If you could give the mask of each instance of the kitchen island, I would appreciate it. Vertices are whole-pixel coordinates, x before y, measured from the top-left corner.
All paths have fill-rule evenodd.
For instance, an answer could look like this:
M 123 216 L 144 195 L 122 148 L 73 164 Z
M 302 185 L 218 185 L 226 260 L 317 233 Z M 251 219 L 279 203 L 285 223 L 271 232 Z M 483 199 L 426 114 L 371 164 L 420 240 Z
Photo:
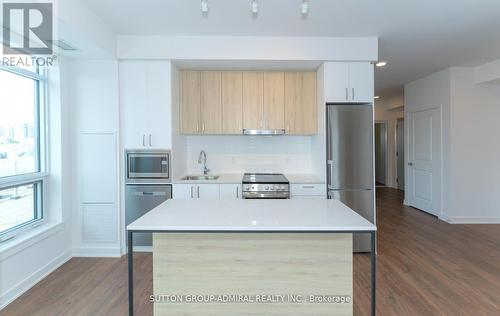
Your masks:
M 127 226 L 128 236 L 129 283 L 129 315 L 133 315 L 133 269 L 132 242 L 134 232 L 153 232 L 153 295 L 149 298 L 154 305 L 155 315 L 352 315 L 352 233 L 369 233 L 372 239 L 372 315 L 375 315 L 375 240 L 376 226 L 369 222 L 337 200 L 168 200 Z

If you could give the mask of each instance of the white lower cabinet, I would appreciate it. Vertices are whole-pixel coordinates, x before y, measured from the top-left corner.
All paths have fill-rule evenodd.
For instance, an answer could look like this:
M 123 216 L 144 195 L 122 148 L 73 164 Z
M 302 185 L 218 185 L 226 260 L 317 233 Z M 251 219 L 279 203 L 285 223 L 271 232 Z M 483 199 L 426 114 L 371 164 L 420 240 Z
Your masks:
M 326 199 L 326 185 L 321 183 L 317 184 L 305 183 L 299 183 L 295 184 L 291 184 L 291 199 Z
M 218 184 L 200 184 L 196 186 L 196 198 L 201 199 L 219 199 L 220 197 L 220 185 Z
M 241 197 L 241 185 L 239 184 L 221 184 L 220 187 L 220 199 L 240 199 Z
M 219 199 L 219 184 L 173 184 L 173 198 L 176 199 Z

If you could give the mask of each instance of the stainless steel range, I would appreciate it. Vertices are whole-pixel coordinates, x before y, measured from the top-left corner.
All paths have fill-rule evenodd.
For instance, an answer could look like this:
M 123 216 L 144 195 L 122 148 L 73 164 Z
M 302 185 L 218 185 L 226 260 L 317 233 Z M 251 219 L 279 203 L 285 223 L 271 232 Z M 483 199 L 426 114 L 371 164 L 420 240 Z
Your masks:
M 265 173 L 245 173 L 242 182 L 242 197 L 245 199 L 290 199 L 289 183 L 288 179 L 283 174 Z

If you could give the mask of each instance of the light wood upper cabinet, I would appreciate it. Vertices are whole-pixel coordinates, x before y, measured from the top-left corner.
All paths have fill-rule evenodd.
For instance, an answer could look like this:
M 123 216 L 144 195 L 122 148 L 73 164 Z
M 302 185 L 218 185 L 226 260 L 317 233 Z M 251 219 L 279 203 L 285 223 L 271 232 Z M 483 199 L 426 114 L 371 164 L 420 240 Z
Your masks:
M 201 103 L 201 94 L 200 92 L 201 76 L 199 71 L 180 71 L 180 127 L 181 133 L 188 134 L 195 134 L 200 133 L 201 129 L 200 125 L 201 115 L 200 107 Z
M 295 135 L 309 135 L 317 133 L 316 76 L 316 72 L 250 71 L 204 71 L 182 70 L 180 74 L 180 131 L 184 134 L 242 134 L 244 129 L 285 129 L 286 134 Z
M 202 71 L 201 74 L 201 133 L 206 134 L 220 134 L 222 131 L 222 96 L 221 71 Z
M 242 88 L 243 92 L 243 129 L 260 129 L 264 128 L 263 123 L 263 72 L 243 72 L 242 76 L 243 84 Z
M 294 135 L 309 135 L 317 133 L 317 115 L 316 92 L 316 72 L 285 72 L 285 129 L 287 134 Z
M 243 76 L 242 72 L 232 71 L 225 72 L 222 72 L 222 134 L 242 134 L 243 128 Z
M 265 129 L 284 129 L 284 110 L 285 112 L 284 103 L 285 94 L 284 91 L 284 72 L 264 72 L 263 77 L 263 92 L 264 90 L 263 99 L 263 120 Z

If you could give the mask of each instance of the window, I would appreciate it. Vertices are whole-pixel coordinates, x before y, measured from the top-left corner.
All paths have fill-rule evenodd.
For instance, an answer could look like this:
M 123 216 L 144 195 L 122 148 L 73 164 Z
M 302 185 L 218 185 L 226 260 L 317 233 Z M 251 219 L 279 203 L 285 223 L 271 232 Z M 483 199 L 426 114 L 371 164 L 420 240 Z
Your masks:
M 45 132 L 44 114 L 46 78 L 40 69 L 5 67 L 0 67 L 0 241 L 8 238 L 23 230 L 39 224 L 43 219 L 43 191 L 46 175 L 44 154 L 45 150 Z

